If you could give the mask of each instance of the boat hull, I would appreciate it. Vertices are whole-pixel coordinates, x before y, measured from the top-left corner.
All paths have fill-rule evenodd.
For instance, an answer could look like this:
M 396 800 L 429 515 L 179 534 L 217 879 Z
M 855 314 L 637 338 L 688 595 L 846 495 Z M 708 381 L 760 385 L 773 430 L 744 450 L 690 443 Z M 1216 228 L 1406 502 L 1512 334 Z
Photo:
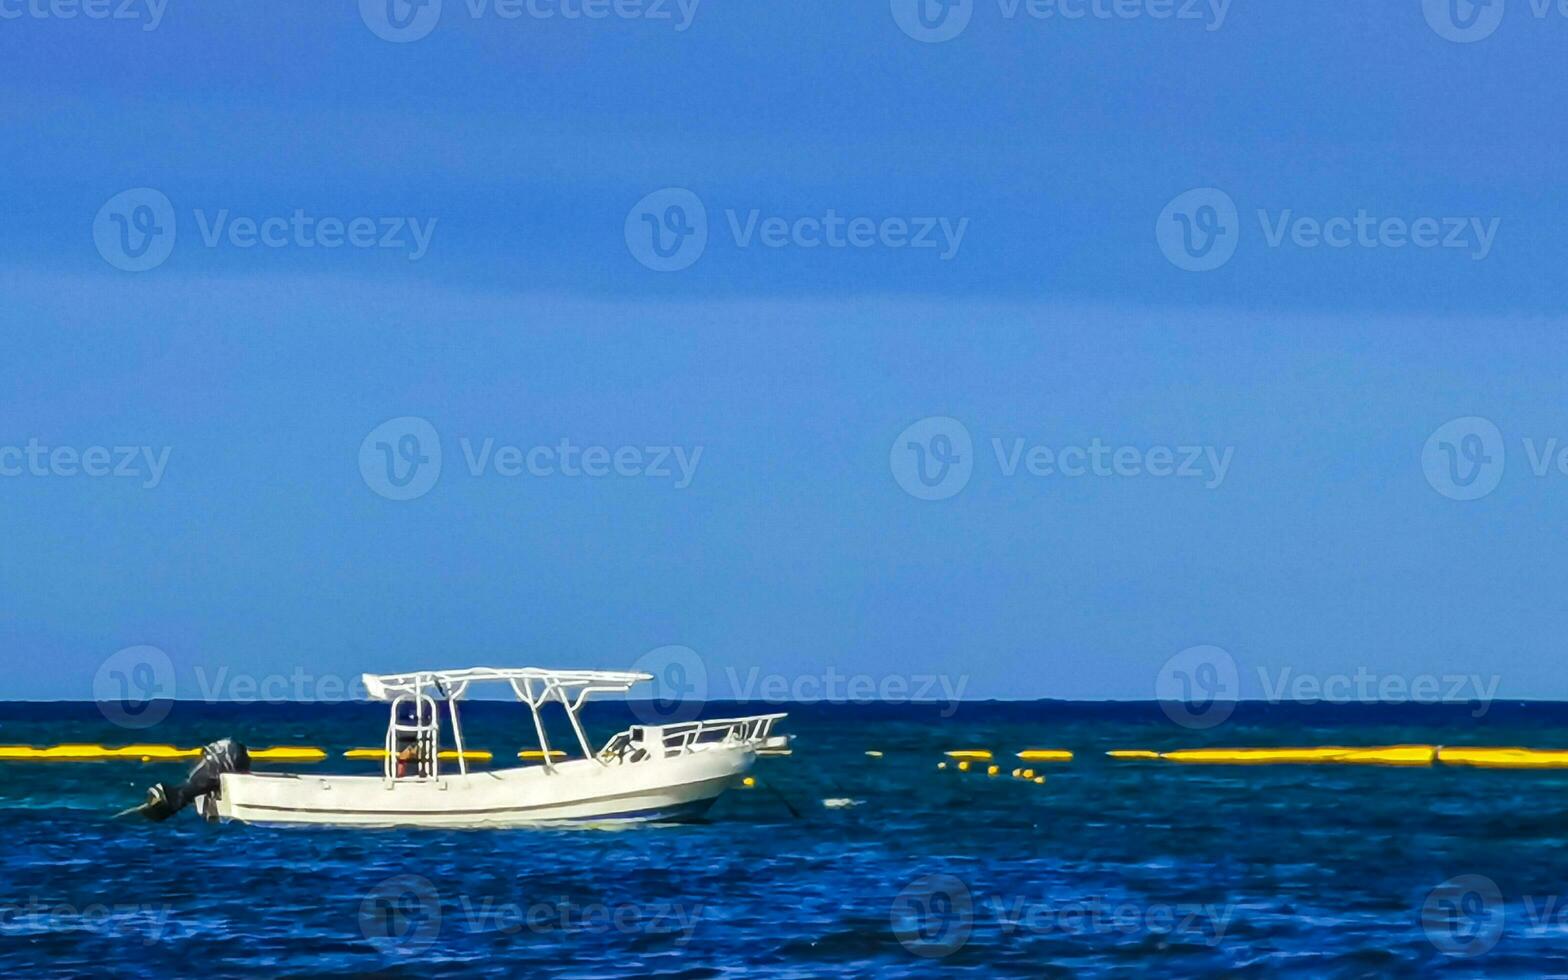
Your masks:
M 717 747 L 673 757 L 605 766 L 587 759 L 558 764 L 552 773 L 540 766 L 390 781 L 378 776 L 322 776 L 298 774 L 225 773 L 211 811 L 218 819 L 263 824 L 381 827 L 499 828 L 559 824 L 664 822 L 696 819 L 750 768 L 757 756 L 750 747 Z

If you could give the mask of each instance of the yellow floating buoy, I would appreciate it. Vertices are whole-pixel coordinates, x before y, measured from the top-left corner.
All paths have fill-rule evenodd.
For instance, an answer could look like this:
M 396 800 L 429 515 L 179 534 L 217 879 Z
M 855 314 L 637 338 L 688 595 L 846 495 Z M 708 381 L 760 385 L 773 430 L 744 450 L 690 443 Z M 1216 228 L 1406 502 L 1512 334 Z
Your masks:
M 1111 750 L 1106 753 L 1107 757 L 1119 759 L 1159 759 L 1161 755 L 1157 752 L 1146 750 Z
M 884 756 L 883 751 L 873 750 L 868 750 L 864 753 L 867 757 L 880 758 Z
M 383 749 L 357 748 L 343 752 L 343 758 L 357 760 L 383 760 L 387 752 Z M 490 761 L 493 757 L 493 753 L 483 750 L 465 750 L 461 755 L 467 761 Z M 455 750 L 442 750 L 439 754 L 439 758 L 444 761 L 458 761 L 459 753 Z
M 13 746 L 0 746 L 0 760 L 15 761 L 90 761 L 114 759 L 127 759 L 155 761 L 195 758 L 200 756 L 200 749 L 185 750 L 165 745 L 133 745 L 120 748 L 110 748 L 95 744 L 71 743 L 51 747 Z
M 1017 752 L 1017 757 L 1023 761 L 1044 762 L 1059 762 L 1070 761 L 1074 758 L 1072 751 L 1062 750 L 1029 749 Z
M 1019 778 L 1021 774 L 1021 769 L 1015 768 L 1011 771 L 1010 776 L 1013 778 Z
M 201 753 L 200 749 L 182 749 L 167 745 L 132 744 L 117 750 L 108 750 L 116 753 L 115 757 L 133 757 L 143 761 L 183 759 L 200 757 Z
M 993 764 L 987 768 L 987 775 L 994 777 L 1001 771 L 999 765 L 995 765 Z
M 967 760 L 959 761 L 956 767 L 961 771 L 968 771 L 971 767 L 971 762 Z
M 1035 778 L 1035 771 L 1031 768 L 1022 769 L 1022 777 L 1026 779 L 1031 779 Z
M 937 768 L 940 770 L 945 770 L 949 764 L 944 761 L 937 763 Z
M 756 785 L 756 781 L 754 777 L 748 776 L 743 778 L 742 783 L 743 787 L 748 788 L 754 788 Z
M 1239 764 L 1244 765 L 1322 763 L 1351 750 L 1340 747 L 1318 748 L 1256 748 L 1180 750 L 1162 753 L 1160 757 L 1168 761 L 1191 764 Z
M 1402 766 L 1431 766 L 1437 757 L 1437 747 L 1428 745 L 1397 745 L 1391 746 L 1352 750 L 1342 757 L 1331 760 L 1336 763 Z
M 1488 768 L 1525 769 L 1545 769 L 1568 768 L 1568 750 L 1542 750 L 1513 747 L 1441 747 L 1437 753 L 1438 762 L 1448 765 Z
M 254 749 L 249 751 L 249 755 L 252 760 L 269 761 L 314 762 L 325 760 L 327 756 L 326 752 L 318 748 L 300 747 L 275 747 L 263 749 Z
M 1160 758 L 1178 763 L 1259 765 L 1270 764 L 1365 764 L 1388 765 L 1430 765 L 1435 754 L 1435 747 L 1419 745 L 1363 747 L 1330 746 L 1305 748 L 1255 748 L 1180 750 L 1161 754 Z
M 122 759 L 146 762 L 193 759 L 201 757 L 201 749 L 183 749 L 167 745 L 137 744 L 121 747 L 106 747 L 94 744 L 69 743 L 51 747 L 39 748 L 27 746 L 0 746 L 0 760 L 57 761 L 71 762 Z M 317 747 L 274 747 L 265 749 L 251 749 L 248 754 L 252 760 L 313 762 L 326 759 L 326 753 Z
M 1033 779 L 1034 784 L 1043 784 L 1047 781 L 1044 776 L 1038 776 Z
M 950 750 L 943 753 L 950 758 L 963 760 L 986 761 L 993 759 L 993 753 L 989 750 Z

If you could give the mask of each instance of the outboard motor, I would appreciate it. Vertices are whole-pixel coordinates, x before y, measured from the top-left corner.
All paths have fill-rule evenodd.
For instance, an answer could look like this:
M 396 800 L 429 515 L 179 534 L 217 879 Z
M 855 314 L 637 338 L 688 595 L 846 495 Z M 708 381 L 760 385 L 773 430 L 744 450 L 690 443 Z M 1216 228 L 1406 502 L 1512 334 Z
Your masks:
M 136 810 L 152 821 L 159 822 L 167 819 L 196 800 L 217 792 L 220 787 L 220 778 L 223 773 L 250 773 L 250 760 L 248 751 L 244 744 L 230 737 L 203 747 L 201 759 L 192 770 L 184 784 L 172 785 L 160 782 L 149 789 L 147 801 Z

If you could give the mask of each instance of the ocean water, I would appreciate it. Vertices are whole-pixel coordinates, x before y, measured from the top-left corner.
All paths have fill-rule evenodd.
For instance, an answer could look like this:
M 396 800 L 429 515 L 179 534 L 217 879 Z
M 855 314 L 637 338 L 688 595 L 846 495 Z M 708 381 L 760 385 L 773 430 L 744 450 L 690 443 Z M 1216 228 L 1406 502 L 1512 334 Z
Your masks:
M 417 977 L 488 972 L 570 977 L 838 976 L 1221 974 L 1250 976 L 1535 975 L 1568 972 L 1568 772 L 1330 766 L 1213 767 L 1104 760 L 1105 749 L 1389 743 L 1568 746 L 1568 705 L 1545 703 L 1424 706 L 1241 705 L 1223 725 L 1197 732 L 1173 724 L 1156 704 L 966 703 L 953 708 L 878 705 L 708 706 L 708 716 L 788 709 L 795 755 L 759 762 L 760 787 L 726 793 L 702 824 L 500 831 L 337 830 L 208 825 L 185 813 L 162 825 L 112 817 L 156 780 L 183 778 L 184 765 L 0 763 L 0 971 L 8 975 L 312 975 L 372 972 Z M 128 732 L 92 704 L 0 705 L 0 743 L 161 742 L 195 746 L 231 734 L 251 745 L 316 745 L 333 751 L 379 744 L 386 714 L 374 705 L 179 705 L 154 728 Z M 464 707 L 469 746 L 508 752 L 530 744 L 519 706 L 474 702 Z M 1008 778 L 1008 753 L 1027 747 L 1073 749 L 1074 763 L 1037 765 L 1043 786 Z M 993 748 L 1003 776 L 936 768 L 945 748 Z M 595 706 L 588 723 L 596 742 L 632 721 L 623 704 Z M 365 772 L 371 765 L 334 760 L 311 769 Z

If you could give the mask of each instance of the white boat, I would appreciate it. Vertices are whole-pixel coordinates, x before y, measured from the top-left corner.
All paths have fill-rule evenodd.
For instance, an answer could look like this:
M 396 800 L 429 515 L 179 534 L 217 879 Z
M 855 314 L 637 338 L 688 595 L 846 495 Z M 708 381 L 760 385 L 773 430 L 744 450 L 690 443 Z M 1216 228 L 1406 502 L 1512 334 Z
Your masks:
M 371 697 L 391 705 L 381 776 L 343 776 L 291 773 L 221 772 L 218 789 L 196 801 L 207 818 L 251 823 L 383 827 L 498 828 L 557 823 L 603 823 L 689 820 L 701 815 L 751 768 L 759 754 L 787 754 L 790 737 L 771 732 L 783 714 L 634 726 L 613 736 L 597 752 L 591 747 L 578 717 L 584 703 L 594 693 L 623 693 L 652 676 L 644 673 L 526 668 L 475 668 L 363 677 Z M 506 682 L 531 713 L 541 764 L 470 772 L 464 751 L 458 704 L 475 682 Z M 561 704 L 583 755 L 558 762 L 540 713 L 551 701 Z M 445 703 L 457 771 L 442 770 L 441 714 L 437 701 Z

